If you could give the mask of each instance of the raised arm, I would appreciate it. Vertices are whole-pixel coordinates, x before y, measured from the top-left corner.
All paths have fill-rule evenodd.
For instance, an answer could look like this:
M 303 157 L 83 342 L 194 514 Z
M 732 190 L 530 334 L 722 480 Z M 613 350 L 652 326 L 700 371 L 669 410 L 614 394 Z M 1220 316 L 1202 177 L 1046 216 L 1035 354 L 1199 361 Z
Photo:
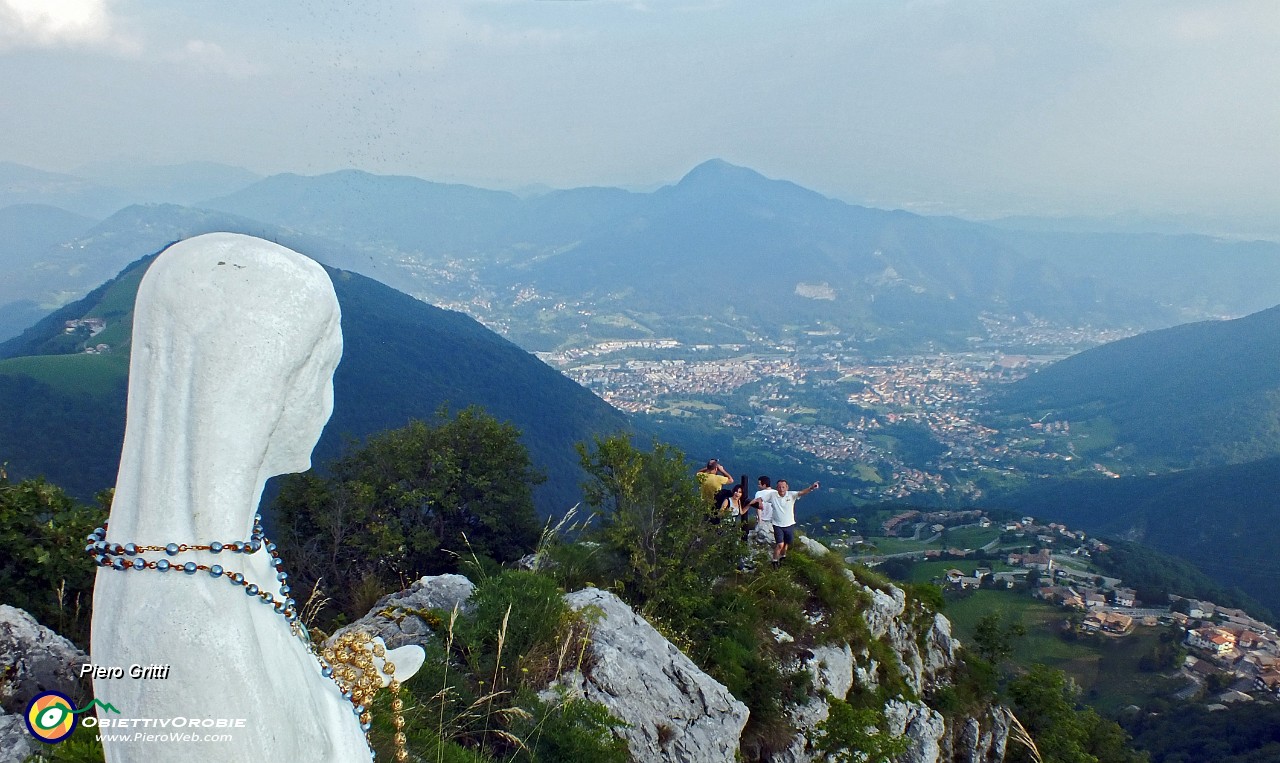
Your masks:
M 819 482 L 816 481 L 808 487 L 802 490 L 798 491 L 798 497 L 803 496 L 819 488 L 820 486 Z

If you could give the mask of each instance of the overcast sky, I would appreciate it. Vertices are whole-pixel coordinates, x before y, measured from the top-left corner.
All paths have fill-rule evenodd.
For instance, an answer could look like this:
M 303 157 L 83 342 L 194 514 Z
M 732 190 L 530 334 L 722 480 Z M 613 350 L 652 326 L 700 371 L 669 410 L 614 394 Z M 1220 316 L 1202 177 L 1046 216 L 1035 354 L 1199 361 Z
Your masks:
M 844 199 L 880 206 L 987 216 L 1006 214 L 1194 213 L 1280 218 L 1280 4 L 1277 0 L 1193 2 L 990 1 L 644 0 L 0 0 L 0 159 L 62 172 L 98 160 L 126 159 L 163 165 L 203 159 L 270 173 L 316 174 L 347 167 L 492 187 L 610 185 L 644 187 L 674 181 L 699 162 L 716 156 Z

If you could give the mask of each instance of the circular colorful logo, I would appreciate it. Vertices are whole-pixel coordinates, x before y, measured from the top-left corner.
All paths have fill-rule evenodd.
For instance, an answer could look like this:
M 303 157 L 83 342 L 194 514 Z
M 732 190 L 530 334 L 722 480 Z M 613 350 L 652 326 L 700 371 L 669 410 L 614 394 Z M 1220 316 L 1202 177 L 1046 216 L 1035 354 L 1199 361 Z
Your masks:
M 27 728 L 36 739 L 52 744 L 64 740 L 73 732 L 78 720 L 74 703 L 66 696 L 58 692 L 46 691 L 34 697 L 28 706 L 25 717 Z

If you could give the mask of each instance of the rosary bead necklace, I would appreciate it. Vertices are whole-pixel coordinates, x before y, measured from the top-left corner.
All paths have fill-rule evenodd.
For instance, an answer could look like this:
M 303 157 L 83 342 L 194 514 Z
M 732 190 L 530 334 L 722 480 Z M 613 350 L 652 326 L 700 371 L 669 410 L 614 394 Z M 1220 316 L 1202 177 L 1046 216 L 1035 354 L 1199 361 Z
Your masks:
M 171 543 L 162 546 L 106 542 L 107 523 L 97 528 L 86 538 L 88 542 L 84 549 L 100 567 L 124 571 L 154 570 L 160 572 L 181 572 L 191 576 L 203 571 L 214 578 L 224 578 L 285 618 L 292 632 L 320 664 L 322 675 L 334 681 L 344 698 L 349 701 L 369 744 L 369 735 L 372 719 L 370 709 L 375 693 L 383 684 L 378 672 L 390 678 L 388 686 L 393 695 L 392 706 L 397 762 L 408 759 L 399 681 L 394 678 L 395 665 L 384 659 L 380 672 L 374 660 L 386 656 L 385 647 L 365 632 L 348 632 L 339 637 L 335 645 L 316 652 L 295 600 L 289 594 L 288 577 L 276 546 L 264 536 L 260 514 L 255 514 L 252 534 L 248 540 L 224 543 L 215 541 L 204 545 Z M 251 554 L 264 548 L 268 551 L 279 584 L 279 597 L 249 581 L 242 573 L 226 569 L 220 564 L 205 565 L 190 561 L 183 563 L 171 562 L 167 559 L 149 560 L 137 555 L 146 552 L 163 552 L 170 557 L 190 551 L 208 551 L 215 554 L 225 552 Z

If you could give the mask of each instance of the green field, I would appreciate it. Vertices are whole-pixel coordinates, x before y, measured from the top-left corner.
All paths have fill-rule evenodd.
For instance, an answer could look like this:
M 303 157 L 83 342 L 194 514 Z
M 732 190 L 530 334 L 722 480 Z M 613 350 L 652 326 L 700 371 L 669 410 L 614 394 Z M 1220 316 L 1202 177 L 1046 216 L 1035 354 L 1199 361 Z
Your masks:
M 978 549 L 999 538 L 1001 530 L 995 526 L 986 528 L 976 527 L 966 527 L 945 531 L 945 546 L 954 547 L 964 549 Z
M 863 551 L 868 554 L 892 554 L 938 548 L 937 544 L 930 544 L 908 538 L 882 537 L 867 537 Z M 874 546 L 874 550 L 866 547 L 867 546 Z
M 910 583 L 925 583 L 930 582 L 935 578 L 943 577 L 948 570 L 957 569 L 968 575 L 972 575 L 973 571 L 980 567 L 990 569 L 994 572 L 1003 572 L 1015 569 L 1003 561 L 997 560 L 987 560 L 958 559 L 954 560 L 943 560 L 920 562 L 912 566 L 911 570 Z
M 68 355 L 32 356 L 0 360 L 0 374 L 30 377 L 67 394 L 97 396 L 112 394 L 127 377 L 129 361 L 128 354 L 115 354 L 97 355 L 75 354 Z
M 1061 637 L 1061 625 L 1068 616 L 1068 611 L 1031 598 L 1024 593 L 980 590 L 963 599 L 948 601 L 944 614 L 953 622 L 953 633 L 964 643 L 970 642 L 977 620 L 992 612 L 999 612 L 1005 620 L 1020 621 L 1027 630 L 1027 635 L 1017 641 L 1011 662 L 1024 668 L 1037 663 L 1064 670 L 1083 690 L 1082 699 L 1107 714 L 1131 704 L 1141 705 L 1149 699 L 1168 696 L 1184 686 L 1185 682 L 1138 670 L 1138 660 L 1158 642 L 1160 629 L 1138 626 L 1132 634 L 1123 638 L 1096 636 L 1068 640 Z
M 854 466 L 854 476 L 861 481 L 874 483 L 878 484 L 883 482 L 882 478 L 874 468 L 866 464 L 859 463 Z
M 1116 427 L 1107 417 L 1098 417 L 1078 422 L 1073 421 L 1070 438 L 1078 454 L 1087 458 L 1093 458 L 1116 446 Z

